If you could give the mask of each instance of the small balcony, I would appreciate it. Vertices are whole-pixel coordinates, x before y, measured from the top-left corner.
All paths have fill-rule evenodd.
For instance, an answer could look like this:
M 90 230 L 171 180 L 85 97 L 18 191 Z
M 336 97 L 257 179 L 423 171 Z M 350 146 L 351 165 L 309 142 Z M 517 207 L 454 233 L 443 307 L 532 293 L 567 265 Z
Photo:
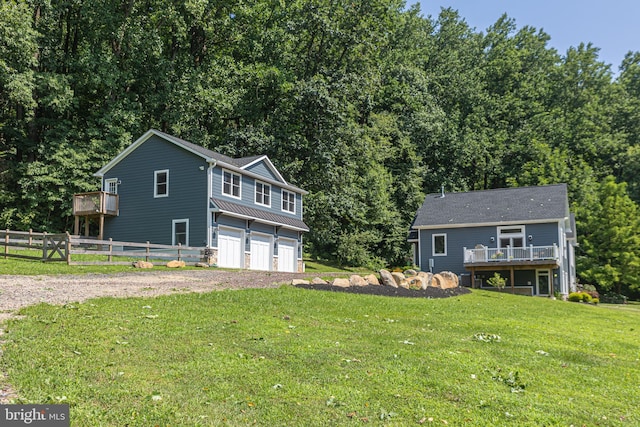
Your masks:
M 491 248 L 483 246 L 479 246 L 473 249 L 464 248 L 464 263 L 465 267 L 479 267 L 525 265 L 537 266 L 548 265 L 559 265 L 559 250 L 556 244 L 549 246 L 511 247 L 501 248 Z
M 119 202 L 118 195 L 102 191 L 96 191 L 98 192 L 93 192 L 74 194 L 73 205 L 73 215 L 77 217 L 80 216 L 93 216 L 97 215 L 118 216 L 118 204 Z

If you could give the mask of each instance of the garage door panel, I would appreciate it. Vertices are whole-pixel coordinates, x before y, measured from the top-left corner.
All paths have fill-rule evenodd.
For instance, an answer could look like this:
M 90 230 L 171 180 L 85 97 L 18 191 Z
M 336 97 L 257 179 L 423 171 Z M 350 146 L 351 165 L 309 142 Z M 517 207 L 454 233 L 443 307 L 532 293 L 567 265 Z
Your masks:
M 283 240 L 281 239 L 278 244 L 278 270 L 285 272 L 296 272 L 297 268 L 296 245 L 294 241 Z
M 250 268 L 256 270 L 271 270 L 272 260 L 272 254 L 271 250 L 272 244 L 271 236 L 256 235 L 252 235 L 250 240 L 251 242 L 250 247 L 251 253 Z
M 218 241 L 218 264 L 220 267 L 235 268 L 243 268 L 242 231 L 238 230 L 221 228 L 219 232 Z

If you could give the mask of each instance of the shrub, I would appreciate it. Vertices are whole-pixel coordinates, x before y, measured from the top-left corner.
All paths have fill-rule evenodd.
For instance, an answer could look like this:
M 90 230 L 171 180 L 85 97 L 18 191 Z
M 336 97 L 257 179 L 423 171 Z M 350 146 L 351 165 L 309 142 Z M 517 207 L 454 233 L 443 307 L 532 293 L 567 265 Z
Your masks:
M 568 301 L 575 302 L 581 302 L 582 300 L 582 293 L 580 292 L 571 292 L 568 297 Z
M 627 302 L 627 297 L 623 295 L 617 293 L 611 292 L 608 293 L 603 295 L 600 299 L 601 303 L 616 304 L 626 304 Z
M 592 303 L 593 301 L 593 297 L 587 292 L 572 292 L 574 293 L 570 293 L 568 297 L 568 301 L 575 302 L 579 302 Z
M 599 302 L 599 298 L 593 298 L 592 301 L 593 304 L 597 305 Z

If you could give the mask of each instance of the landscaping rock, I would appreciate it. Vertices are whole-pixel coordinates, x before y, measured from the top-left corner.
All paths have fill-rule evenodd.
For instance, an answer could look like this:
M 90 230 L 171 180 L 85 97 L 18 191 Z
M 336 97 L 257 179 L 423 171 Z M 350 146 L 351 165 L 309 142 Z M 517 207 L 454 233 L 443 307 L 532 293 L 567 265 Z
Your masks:
M 396 284 L 396 285 L 400 286 L 402 282 L 406 279 L 403 273 L 397 272 L 392 272 L 391 274 Z
M 291 284 L 294 286 L 301 285 L 307 285 L 311 283 L 307 280 L 301 279 L 293 279 Z
M 397 288 L 398 286 L 395 280 L 392 275 L 388 270 L 382 269 L 379 272 L 382 285 Z
M 358 275 L 352 275 L 349 280 L 351 286 L 367 286 L 367 281 L 362 277 Z
M 143 261 L 137 261 L 132 263 L 132 266 L 135 268 L 148 269 L 153 268 L 153 264 L 151 262 Z
M 380 281 L 378 279 L 374 274 L 370 274 L 364 278 L 368 284 L 369 285 L 378 286 L 380 285 Z
M 408 277 L 415 276 L 417 275 L 417 273 L 416 271 L 412 269 L 409 269 L 404 271 L 404 275 Z
M 312 279 L 311 284 L 328 284 L 328 282 L 323 279 L 319 277 L 316 277 Z
M 337 287 L 347 288 L 350 287 L 350 281 L 349 279 L 341 278 L 337 278 L 333 280 L 332 285 L 332 286 Z
M 203 262 L 199 262 L 195 264 L 195 267 L 204 268 L 208 268 L 210 267 L 209 264 Z
M 439 272 L 440 275 L 443 279 L 444 280 L 440 287 L 443 289 L 448 289 L 455 288 L 459 286 L 459 280 L 457 275 L 449 271 Z
M 167 268 L 182 268 L 186 266 L 186 264 L 184 261 L 172 260 L 167 263 Z

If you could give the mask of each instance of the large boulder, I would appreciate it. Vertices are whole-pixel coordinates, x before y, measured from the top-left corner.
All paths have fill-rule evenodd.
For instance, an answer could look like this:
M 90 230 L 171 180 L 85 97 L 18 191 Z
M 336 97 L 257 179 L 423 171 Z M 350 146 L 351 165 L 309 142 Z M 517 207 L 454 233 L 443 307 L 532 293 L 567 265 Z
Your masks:
M 308 285 L 311 283 L 307 280 L 301 279 L 293 279 L 291 283 L 293 286 L 302 285 Z
M 333 286 L 345 288 L 347 288 L 351 286 L 350 284 L 350 280 L 345 278 L 337 278 L 333 280 L 332 285 Z
M 430 272 L 418 272 L 417 276 L 421 278 L 423 282 L 423 288 L 421 289 L 427 289 L 427 287 L 431 286 L 431 282 L 434 275 Z
M 382 285 L 387 286 L 389 286 L 397 288 L 398 286 L 393 276 L 392 277 L 392 273 L 387 270 L 383 269 L 382 268 L 379 272 L 381 280 Z
M 349 280 L 350 284 L 350 286 L 354 286 L 361 287 L 367 286 L 367 284 L 366 280 L 362 277 L 358 275 L 352 275 Z
M 143 261 L 137 261 L 132 263 L 132 266 L 135 268 L 148 269 L 153 268 L 153 264 L 151 262 Z
M 399 287 L 406 279 L 403 273 L 397 272 L 392 272 L 391 274 L 394 280 Z
M 432 282 L 437 279 L 438 283 L 438 287 L 442 289 L 448 289 L 455 288 L 459 286 L 459 280 L 457 275 L 451 272 L 445 271 L 437 274 L 433 276 Z
M 380 284 L 380 282 L 377 277 L 377 276 L 373 274 L 369 274 L 364 278 L 368 285 L 377 286 L 381 285 Z
M 186 264 L 184 261 L 172 260 L 173 261 L 169 261 L 166 265 L 166 267 L 171 268 L 182 268 L 186 266 Z
M 329 283 L 323 279 L 319 277 L 316 277 L 312 279 L 311 284 L 321 285 L 325 285 Z

